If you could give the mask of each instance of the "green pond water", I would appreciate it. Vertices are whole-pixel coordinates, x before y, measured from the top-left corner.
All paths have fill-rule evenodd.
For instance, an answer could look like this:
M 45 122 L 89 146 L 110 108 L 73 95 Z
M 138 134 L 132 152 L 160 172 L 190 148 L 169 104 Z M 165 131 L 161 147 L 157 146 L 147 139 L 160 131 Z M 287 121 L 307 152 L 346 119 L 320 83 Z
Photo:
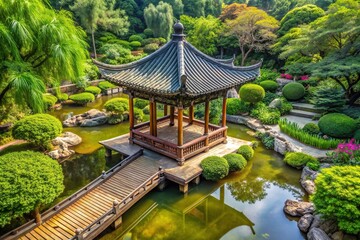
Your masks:
M 247 168 L 238 173 L 232 174 L 222 181 L 217 183 L 208 182 L 203 180 L 199 185 L 191 185 L 189 193 L 185 195 L 179 192 L 177 185 L 168 185 L 164 191 L 154 190 L 131 208 L 123 217 L 123 223 L 121 227 L 115 230 L 110 228 L 104 231 L 98 238 L 103 240 L 118 239 L 237 239 L 256 239 L 295 240 L 305 238 L 298 229 L 295 219 L 288 218 L 283 212 L 283 206 L 286 199 L 305 199 L 306 195 L 299 184 L 300 172 L 285 165 L 282 160 L 282 156 L 271 150 L 265 149 L 261 143 L 256 150 L 254 158 L 248 162 Z M 79 154 L 62 163 L 65 176 L 65 191 L 59 199 L 69 195 L 88 183 L 120 160 L 122 156 L 115 156 L 110 160 L 105 160 L 104 149 L 97 143 L 99 141 L 115 137 L 128 132 L 128 123 L 122 123 L 117 125 L 88 128 L 68 128 L 64 131 L 71 131 L 83 137 L 83 143 L 73 149 Z M 62 120 L 70 111 L 76 115 L 92 108 L 102 109 L 103 105 L 109 97 L 103 97 L 85 107 L 64 106 L 61 110 L 51 113 Z M 233 124 L 228 124 L 228 135 L 234 137 L 251 141 L 256 139 L 248 134 L 249 128 Z

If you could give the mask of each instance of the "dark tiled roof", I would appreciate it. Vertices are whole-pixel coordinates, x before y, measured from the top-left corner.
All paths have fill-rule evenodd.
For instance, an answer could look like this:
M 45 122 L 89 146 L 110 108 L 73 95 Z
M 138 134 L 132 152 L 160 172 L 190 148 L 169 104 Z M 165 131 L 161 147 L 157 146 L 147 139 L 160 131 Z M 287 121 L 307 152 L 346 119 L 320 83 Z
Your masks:
M 176 95 L 181 93 L 189 95 L 202 95 L 225 90 L 255 79 L 259 75 L 261 62 L 252 66 L 240 67 L 234 67 L 232 63 L 233 59 L 220 60 L 208 56 L 202 53 L 189 43 L 185 41 L 182 34 L 174 34 L 173 39 L 157 51 L 142 59 L 132 63 L 121 65 L 110 65 L 94 61 L 101 70 L 106 79 L 119 85 L 133 89 L 157 94 Z

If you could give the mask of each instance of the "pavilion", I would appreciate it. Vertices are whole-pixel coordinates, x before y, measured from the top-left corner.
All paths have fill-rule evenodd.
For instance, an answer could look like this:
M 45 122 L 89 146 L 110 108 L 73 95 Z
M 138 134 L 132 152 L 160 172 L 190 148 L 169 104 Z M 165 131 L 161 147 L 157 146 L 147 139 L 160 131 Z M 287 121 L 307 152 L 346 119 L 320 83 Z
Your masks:
M 259 75 L 261 63 L 244 67 L 235 67 L 232 59 L 221 60 L 210 57 L 201 52 L 185 40 L 184 29 L 182 24 L 178 22 L 174 26 L 174 33 L 171 40 L 157 51 L 138 61 L 122 65 L 109 65 L 93 60 L 100 69 L 104 78 L 124 88 L 129 96 L 129 111 L 130 133 L 129 141 L 177 160 L 179 164 L 183 165 L 185 160 L 195 155 L 208 150 L 215 145 L 226 142 L 227 135 L 226 118 L 226 95 L 228 90 L 253 80 Z M 135 125 L 134 114 L 134 98 L 148 99 L 150 104 L 150 121 Z M 218 98 L 223 98 L 222 105 L 222 117 L 220 126 L 209 124 L 210 101 Z M 194 118 L 194 105 L 205 103 L 204 122 Z M 157 103 L 164 104 L 164 117 L 157 118 Z M 188 107 L 188 114 L 184 117 L 184 110 Z M 168 106 L 171 107 L 168 113 Z

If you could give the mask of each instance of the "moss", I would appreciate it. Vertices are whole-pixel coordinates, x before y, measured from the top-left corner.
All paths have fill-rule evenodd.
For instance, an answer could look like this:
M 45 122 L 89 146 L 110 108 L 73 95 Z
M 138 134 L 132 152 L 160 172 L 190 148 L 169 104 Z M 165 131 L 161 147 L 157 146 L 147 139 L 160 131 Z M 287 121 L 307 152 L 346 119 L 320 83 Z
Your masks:
M 325 116 L 321 117 L 318 123 L 321 132 L 331 137 L 338 138 L 349 138 L 353 137 L 354 133 L 355 132 L 357 128 L 357 121 L 349 117 L 344 114 L 338 113 L 330 113 L 332 114 L 323 115 Z
M 69 99 L 73 101 L 75 103 L 81 105 L 85 105 L 87 103 L 92 102 L 95 100 L 95 96 L 92 93 L 86 92 L 82 93 L 76 94 L 70 96 Z
M 107 81 L 103 81 L 101 82 L 100 82 L 98 86 L 100 89 L 104 91 L 109 89 L 114 88 L 117 86 Z
M 227 160 L 224 158 L 216 156 L 211 156 L 202 160 L 202 161 L 200 165 L 203 170 L 203 175 L 205 179 L 213 181 L 217 181 L 227 176 L 229 172 L 229 166 Z
M 246 159 L 241 155 L 240 154 L 232 153 L 230 154 L 226 154 L 228 155 L 223 156 L 227 161 L 229 166 L 229 170 L 230 172 L 234 171 L 238 171 L 243 169 L 246 167 L 247 163 Z
M 300 169 L 302 168 L 310 162 L 317 163 L 318 163 L 318 160 L 315 158 L 307 154 L 299 152 L 290 152 L 285 155 L 284 162 L 289 165 L 295 168 Z
M 303 85 L 299 83 L 296 82 L 292 82 L 287 84 L 283 87 L 282 92 L 283 96 L 288 100 L 292 100 L 294 101 L 299 100 L 304 97 L 305 93 L 305 89 Z
M 265 96 L 265 92 L 264 88 L 256 84 L 244 84 L 240 89 L 239 94 L 240 92 L 240 97 L 243 101 L 251 103 L 256 103 L 262 101 Z
M 95 95 L 97 95 L 101 93 L 101 89 L 98 87 L 94 86 L 90 86 L 85 88 L 85 92 L 87 92 L 91 93 Z
M 244 145 L 240 147 L 239 148 L 237 152 L 237 153 L 242 155 L 247 161 L 251 159 L 254 155 L 254 149 L 247 145 Z

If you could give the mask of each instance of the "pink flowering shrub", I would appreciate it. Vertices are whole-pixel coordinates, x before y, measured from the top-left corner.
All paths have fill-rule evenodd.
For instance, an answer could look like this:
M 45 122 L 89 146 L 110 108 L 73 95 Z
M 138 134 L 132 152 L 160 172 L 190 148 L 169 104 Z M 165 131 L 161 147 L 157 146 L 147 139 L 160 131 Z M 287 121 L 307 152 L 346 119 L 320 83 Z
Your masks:
M 292 80 L 293 78 L 293 76 L 289 74 L 285 73 L 283 73 L 279 76 L 282 78 L 289 79 L 287 80 Z
M 309 80 L 309 76 L 307 75 L 302 75 L 304 76 L 300 76 L 300 80 L 306 80 L 304 81 Z
M 335 151 L 329 154 L 328 155 L 333 162 L 338 165 L 360 165 L 360 144 L 355 143 L 355 139 L 351 139 L 348 143 L 340 143 Z

